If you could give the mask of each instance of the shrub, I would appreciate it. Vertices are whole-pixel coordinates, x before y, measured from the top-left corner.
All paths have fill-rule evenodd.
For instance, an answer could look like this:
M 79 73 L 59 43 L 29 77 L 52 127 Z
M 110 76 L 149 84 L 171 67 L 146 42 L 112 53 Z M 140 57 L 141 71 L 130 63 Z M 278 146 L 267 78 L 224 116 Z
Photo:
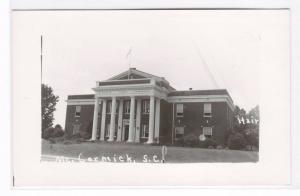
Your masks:
M 210 138 L 205 139 L 207 140 L 201 141 L 199 143 L 199 147 L 204 148 L 208 148 L 213 149 L 211 148 L 216 148 L 217 144 L 215 140 Z
M 56 124 L 54 128 L 57 129 L 62 130 L 62 128 L 60 124 Z
M 244 149 L 246 146 L 246 141 L 244 135 L 240 133 L 233 133 L 235 134 L 231 134 L 228 139 L 228 145 L 229 149 L 238 150 Z
M 67 131 L 65 131 L 64 134 L 63 138 L 66 140 L 70 140 L 72 137 L 72 133 Z
M 66 140 L 62 143 L 66 145 L 68 144 L 72 144 L 72 141 L 68 140 Z
M 175 139 L 174 144 L 176 146 L 184 146 L 184 138 L 183 137 L 181 138 Z
M 53 127 L 49 127 L 47 128 L 43 131 L 42 138 L 47 140 L 51 137 L 52 137 L 54 130 L 54 128 Z
M 47 139 L 47 140 L 51 138 L 62 137 L 64 134 L 64 132 L 62 128 L 58 123 L 53 129 L 53 127 L 49 127 L 44 130 L 42 136 L 43 139 Z
M 54 132 L 52 133 L 52 137 L 55 137 L 53 138 L 58 137 L 62 137 L 64 134 L 64 132 L 61 126 L 62 125 L 57 124 L 54 128 Z
M 157 143 L 155 143 L 155 142 L 149 145 L 154 146 L 161 146 L 163 144 Z
M 71 136 L 71 139 L 75 140 L 76 139 L 81 138 L 81 136 L 80 132 L 76 133 Z
M 188 146 L 193 147 L 197 146 L 199 142 L 199 140 L 197 136 L 193 134 L 189 134 L 185 136 L 184 137 L 183 139 L 184 145 Z

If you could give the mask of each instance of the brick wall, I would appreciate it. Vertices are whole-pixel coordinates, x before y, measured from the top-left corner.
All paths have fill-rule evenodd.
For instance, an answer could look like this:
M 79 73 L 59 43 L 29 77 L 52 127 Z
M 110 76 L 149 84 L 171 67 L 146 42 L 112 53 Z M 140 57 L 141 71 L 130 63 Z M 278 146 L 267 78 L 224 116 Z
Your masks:
M 162 143 L 171 144 L 172 140 L 172 110 L 173 104 L 171 103 L 166 102 L 165 100 L 161 100 L 161 104 L 160 113 L 161 111 L 160 118 L 160 142 Z
M 228 132 L 229 124 L 228 120 L 229 118 L 230 112 L 228 112 L 228 105 L 224 102 L 211 102 L 212 112 L 212 117 L 204 117 L 204 103 L 184 103 L 183 111 L 184 111 L 183 117 L 176 117 L 176 108 L 175 106 L 174 115 L 175 119 L 174 126 L 184 126 L 184 135 L 195 134 L 198 138 L 203 132 L 203 127 L 212 127 L 212 138 L 216 140 L 218 144 L 222 144 L 226 143 L 226 140 Z
M 73 128 L 74 124 L 79 124 L 80 126 L 80 131 L 85 131 L 90 132 L 92 131 L 91 127 L 92 128 L 93 117 L 94 105 L 82 105 L 81 108 L 80 117 L 75 117 L 75 112 L 76 106 L 74 105 L 67 105 L 66 117 L 65 130 L 67 134 L 73 134 Z
M 176 117 L 176 104 L 174 104 L 174 113 L 173 110 L 173 103 L 169 103 L 164 100 L 161 100 L 161 105 L 160 112 L 161 110 L 160 121 L 160 142 L 165 143 L 172 143 L 172 131 L 175 139 L 175 135 L 172 124 L 173 124 L 173 113 L 174 115 L 174 126 L 184 126 L 184 135 L 193 134 L 198 137 L 202 132 L 203 126 L 213 127 L 213 138 L 220 144 L 225 144 L 228 136 L 230 127 L 232 127 L 233 118 L 233 114 L 226 102 L 216 102 L 212 103 L 212 117 L 203 117 L 204 107 L 204 103 L 184 103 L 184 113 L 183 117 Z M 92 129 L 94 109 L 94 105 L 82 105 L 81 110 L 80 117 L 75 117 L 75 105 L 67 105 L 65 129 L 67 133 L 72 134 L 74 124 L 80 124 L 80 131 L 86 131 L 91 133 Z M 149 114 L 145 114 L 141 113 L 141 130 L 142 128 L 142 124 L 149 124 Z M 101 126 L 102 104 L 99 108 L 98 123 L 98 132 L 97 134 L 99 138 Z M 110 122 L 110 114 L 106 114 L 106 127 Z M 129 114 L 123 114 L 123 119 L 129 119 Z M 148 139 L 141 139 L 141 142 L 146 142 Z M 116 123 L 117 125 L 118 115 L 116 115 Z

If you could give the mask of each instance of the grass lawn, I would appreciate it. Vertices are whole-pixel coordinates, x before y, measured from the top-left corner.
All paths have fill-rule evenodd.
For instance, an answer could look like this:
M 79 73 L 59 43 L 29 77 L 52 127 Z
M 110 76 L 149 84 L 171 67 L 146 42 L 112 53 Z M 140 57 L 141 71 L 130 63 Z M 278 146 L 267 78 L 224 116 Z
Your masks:
M 162 160 L 161 146 L 154 146 L 139 144 L 113 143 L 101 142 L 86 142 L 78 144 L 63 144 L 61 143 L 51 144 L 47 141 L 42 141 L 42 161 L 56 161 L 58 156 L 70 157 L 78 161 L 79 154 L 81 160 L 118 162 L 128 162 L 132 161 L 139 162 L 151 162 L 151 163 Z M 186 163 L 209 162 L 254 162 L 258 161 L 258 152 L 248 151 L 226 150 L 208 149 L 167 146 L 167 153 L 165 157 L 167 163 Z

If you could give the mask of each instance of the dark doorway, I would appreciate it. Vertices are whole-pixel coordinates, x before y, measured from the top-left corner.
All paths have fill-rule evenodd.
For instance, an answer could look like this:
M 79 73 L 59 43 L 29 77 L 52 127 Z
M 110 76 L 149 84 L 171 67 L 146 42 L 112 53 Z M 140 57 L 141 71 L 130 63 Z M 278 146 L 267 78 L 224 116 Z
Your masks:
M 129 130 L 129 125 L 125 125 L 125 131 L 124 129 L 125 133 L 125 135 L 124 138 L 125 136 L 124 140 L 127 141 L 128 140 Z

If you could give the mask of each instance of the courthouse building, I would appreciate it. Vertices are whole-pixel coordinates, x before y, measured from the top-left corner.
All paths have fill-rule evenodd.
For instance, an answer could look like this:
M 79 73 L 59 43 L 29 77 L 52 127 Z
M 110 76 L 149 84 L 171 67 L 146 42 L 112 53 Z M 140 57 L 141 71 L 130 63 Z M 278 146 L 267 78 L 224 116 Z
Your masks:
M 67 105 L 65 129 L 68 133 L 73 134 L 80 132 L 87 132 L 91 133 L 91 140 L 96 140 L 105 141 L 147 143 L 173 143 L 187 135 L 192 134 L 200 138 L 211 138 L 216 140 L 218 144 L 224 144 L 232 127 L 234 104 L 227 90 L 222 89 L 208 90 L 190 90 L 179 91 L 172 87 L 165 78 L 152 75 L 138 70 L 134 68 L 130 69 L 107 80 L 97 81 L 95 87 L 93 88 L 94 94 L 74 95 L 68 95 Z

